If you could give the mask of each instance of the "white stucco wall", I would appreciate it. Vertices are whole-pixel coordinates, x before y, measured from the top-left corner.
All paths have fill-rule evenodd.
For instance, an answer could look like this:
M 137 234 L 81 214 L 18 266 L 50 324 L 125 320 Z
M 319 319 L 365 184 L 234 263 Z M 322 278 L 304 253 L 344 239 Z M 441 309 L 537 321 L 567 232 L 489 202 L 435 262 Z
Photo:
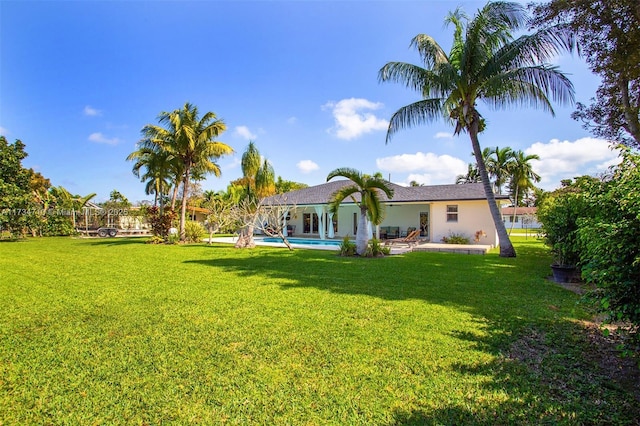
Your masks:
M 461 234 L 469 238 L 473 244 L 476 231 L 485 231 L 486 237 L 480 237 L 479 244 L 497 245 L 497 236 L 486 200 L 472 201 L 441 202 L 418 204 L 391 204 L 386 206 L 386 217 L 380 226 L 398 226 L 402 232 L 406 232 L 408 227 L 420 228 L 420 212 L 429 212 L 429 240 L 433 242 L 440 242 L 442 238 L 453 233 Z M 353 230 L 353 214 L 360 212 L 356 206 L 347 204 L 340 207 L 338 214 L 338 228 L 335 237 L 340 238 L 346 235 L 355 237 Z M 298 207 L 288 223 L 296 226 L 296 235 L 303 235 L 303 213 L 315 213 L 315 209 L 311 207 Z M 447 222 L 447 205 L 458 205 L 458 222 Z M 317 234 L 313 233 L 304 235 L 317 236 Z

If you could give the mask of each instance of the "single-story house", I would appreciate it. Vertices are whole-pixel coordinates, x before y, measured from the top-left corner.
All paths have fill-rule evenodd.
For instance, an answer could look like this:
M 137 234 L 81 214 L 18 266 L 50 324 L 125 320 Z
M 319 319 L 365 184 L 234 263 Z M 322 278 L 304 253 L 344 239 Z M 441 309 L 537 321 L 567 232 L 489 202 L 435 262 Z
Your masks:
M 508 230 L 512 228 L 517 229 L 539 229 L 542 225 L 538 222 L 536 212 L 537 214 L 537 207 L 515 207 L 503 207 L 501 210 L 503 220 Z
M 482 184 L 478 183 L 404 187 L 393 183 L 387 183 L 395 192 L 390 200 L 382 192 L 380 198 L 386 208 L 385 221 L 370 231 L 374 237 L 403 237 L 414 229 L 419 229 L 421 238 L 434 242 L 440 242 L 442 238 L 454 234 L 461 234 L 480 244 L 497 246 L 498 242 L 497 233 L 490 212 Z M 356 235 L 359 216 L 359 209 L 353 200 L 349 198 L 345 199 L 336 214 L 330 213 L 328 204 L 334 193 L 343 186 L 354 184 L 349 180 L 338 180 L 270 197 L 264 200 L 267 205 L 277 205 L 283 210 L 289 235 L 322 238 L 339 238 Z M 507 196 L 496 195 L 497 203 L 508 202 Z

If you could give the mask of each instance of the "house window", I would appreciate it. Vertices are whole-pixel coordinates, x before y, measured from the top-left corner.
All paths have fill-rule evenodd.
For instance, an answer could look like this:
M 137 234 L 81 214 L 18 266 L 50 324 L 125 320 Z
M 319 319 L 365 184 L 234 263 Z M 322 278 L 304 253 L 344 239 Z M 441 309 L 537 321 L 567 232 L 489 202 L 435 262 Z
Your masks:
M 447 211 L 447 222 L 458 222 L 458 205 L 447 205 L 446 209 Z

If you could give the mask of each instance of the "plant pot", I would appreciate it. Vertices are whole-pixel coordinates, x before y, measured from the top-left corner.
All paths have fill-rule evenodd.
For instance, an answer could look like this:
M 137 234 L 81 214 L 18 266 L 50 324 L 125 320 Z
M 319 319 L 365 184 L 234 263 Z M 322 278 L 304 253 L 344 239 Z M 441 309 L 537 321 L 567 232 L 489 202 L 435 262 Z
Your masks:
M 576 274 L 577 266 L 551 265 L 553 276 L 553 280 L 558 283 L 567 283 L 571 282 L 574 278 Z

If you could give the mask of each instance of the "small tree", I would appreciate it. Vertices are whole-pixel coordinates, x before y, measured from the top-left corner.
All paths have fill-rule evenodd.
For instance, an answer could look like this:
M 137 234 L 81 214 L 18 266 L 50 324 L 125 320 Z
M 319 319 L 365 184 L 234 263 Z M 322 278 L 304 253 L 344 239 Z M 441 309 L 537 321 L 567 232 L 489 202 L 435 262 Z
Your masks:
M 256 227 L 266 235 L 273 237 L 281 238 L 286 246 L 291 250 L 294 250 L 285 234 L 286 221 L 285 219 L 288 213 L 296 210 L 296 206 L 287 205 L 286 200 L 286 196 L 282 195 L 276 195 L 268 199 L 268 205 L 264 199 L 260 202 L 256 210 Z
M 327 181 L 337 177 L 345 177 L 352 181 L 353 185 L 347 185 L 336 191 L 332 196 L 330 202 L 330 208 L 333 213 L 337 213 L 339 207 L 343 200 L 350 197 L 359 206 L 360 214 L 356 236 L 356 251 L 358 255 L 363 256 L 366 254 L 369 238 L 367 230 L 367 219 L 374 225 L 379 225 L 384 220 L 384 206 L 380 200 L 381 193 L 384 193 L 389 199 L 393 197 L 394 190 L 388 187 L 388 183 L 380 177 L 373 177 L 363 174 L 356 170 L 351 168 L 338 168 L 331 172 L 327 177 Z M 359 199 L 354 198 L 357 195 Z
M 209 233 L 209 244 L 212 244 L 212 239 L 214 234 L 227 229 L 235 223 L 238 217 L 237 208 L 230 199 L 226 199 L 214 196 L 207 197 L 201 206 L 206 210 L 205 225 L 206 228 Z

